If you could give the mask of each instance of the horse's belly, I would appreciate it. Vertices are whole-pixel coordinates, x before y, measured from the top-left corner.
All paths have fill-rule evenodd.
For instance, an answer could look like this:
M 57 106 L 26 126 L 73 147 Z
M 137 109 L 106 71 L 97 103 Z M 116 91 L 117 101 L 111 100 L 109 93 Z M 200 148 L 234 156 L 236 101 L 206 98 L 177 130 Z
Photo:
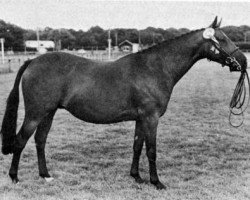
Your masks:
M 125 107 L 121 105 L 121 102 L 95 102 L 95 100 L 90 101 L 72 102 L 65 107 L 66 111 L 67 110 L 73 115 L 78 118 L 84 121 L 94 123 L 105 124 L 110 123 L 114 123 L 124 121 L 136 120 L 138 116 L 137 110 L 135 108 L 129 107 L 130 106 Z
M 137 114 L 136 112 L 132 110 L 128 110 L 117 113 L 118 112 L 113 112 L 103 113 L 99 111 L 100 112 L 92 112 L 88 109 L 79 109 L 78 111 L 74 110 L 67 109 L 70 113 L 79 119 L 83 120 L 84 121 L 92 123 L 103 124 L 114 123 L 124 121 L 136 120 L 137 118 Z

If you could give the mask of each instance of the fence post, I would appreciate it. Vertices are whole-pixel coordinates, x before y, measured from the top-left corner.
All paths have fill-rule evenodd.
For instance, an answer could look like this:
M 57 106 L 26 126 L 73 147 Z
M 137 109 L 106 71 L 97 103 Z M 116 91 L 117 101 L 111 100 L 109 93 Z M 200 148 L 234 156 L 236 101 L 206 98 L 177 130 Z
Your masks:
M 1 45 L 2 59 L 2 64 L 4 64 L 4 40 L 5 42 L 4 38 L 0 38 Z
M 11 59 L 8 59 L 8 67 L 9 73 L 12 72 L 11 67 Z

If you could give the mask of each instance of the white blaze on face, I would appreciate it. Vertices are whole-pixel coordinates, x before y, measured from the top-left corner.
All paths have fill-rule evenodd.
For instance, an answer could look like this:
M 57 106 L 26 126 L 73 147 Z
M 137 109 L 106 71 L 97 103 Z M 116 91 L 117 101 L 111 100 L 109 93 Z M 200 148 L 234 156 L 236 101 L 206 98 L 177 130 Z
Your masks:
M 213 45 L 210 50 L 214 52 L 214 54 L 219 54 L 220 53 Z

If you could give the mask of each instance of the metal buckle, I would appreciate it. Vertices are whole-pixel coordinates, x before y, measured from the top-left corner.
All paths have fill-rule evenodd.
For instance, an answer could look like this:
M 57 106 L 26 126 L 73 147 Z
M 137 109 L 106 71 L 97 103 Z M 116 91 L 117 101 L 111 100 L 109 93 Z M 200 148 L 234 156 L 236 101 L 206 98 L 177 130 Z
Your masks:
M 242 70 L 241 66 L 235 58 L 236 57 L 227 57 L 225 61 L 226 64 L 229 65 L 230 71 L 242 71 Z
M 235 60 L 235 58 L 229 57 L 228 56 L 225 60 L 225 63 L 229 65 L 232 64 Z

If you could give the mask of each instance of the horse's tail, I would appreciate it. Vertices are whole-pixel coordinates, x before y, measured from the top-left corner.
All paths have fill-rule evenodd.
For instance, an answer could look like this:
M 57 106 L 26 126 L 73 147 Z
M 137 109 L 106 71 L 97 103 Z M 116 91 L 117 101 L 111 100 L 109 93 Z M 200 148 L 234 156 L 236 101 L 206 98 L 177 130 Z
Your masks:
M 32 60 L 28 60 L 21 66 L 17 74 L 14 85 L 11 91 L 7 100 L 7 104 L 6 109 L 2 123 L 1 131 L 0 132 L 2 139 L 2 152 L 5 156 L 6 155 L 13 152 L 13 148 L 14 142 L 16 136 L 17 118 L 17 114 L 19 102 L 19 86 L 21 78 L 24 72 Z

